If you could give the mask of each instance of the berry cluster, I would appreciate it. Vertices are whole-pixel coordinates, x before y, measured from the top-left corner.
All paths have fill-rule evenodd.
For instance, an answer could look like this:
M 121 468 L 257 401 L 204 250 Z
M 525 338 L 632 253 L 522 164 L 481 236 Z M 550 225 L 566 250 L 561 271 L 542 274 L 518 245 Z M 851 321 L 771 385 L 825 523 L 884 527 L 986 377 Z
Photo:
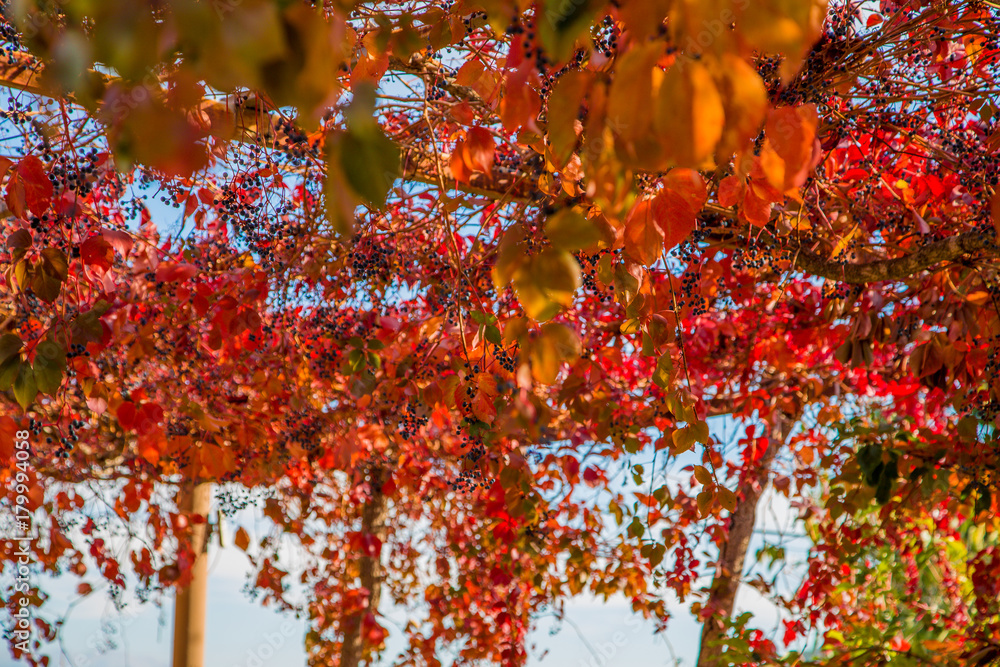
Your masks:
M 611 16 L 605 16 L 601 23 L 595 25 L 592 30 L 592 38 L 596 49 L 605 56 L 609 58 L 613 56 L 617 52 L 620 30 Z
M 407 441 L 429 422 L 429 416 L 427 413 L 426 407 L 414 405 L 413 403 L 407 403 L 399 420 L 397 426 L 401 437 Z
M 72 420 L 67 427 L 67 435 L 59 437 L 57 441 L 58 445 L 54 453 L 55 457 L 63 459 L 68 458 L 75 444 L 80 439 L 78 431 L 86 426 L 86 422 L 79 420 Z M 56 440 L 49 435 L 45 440 L 47 444 L 52 444 Z

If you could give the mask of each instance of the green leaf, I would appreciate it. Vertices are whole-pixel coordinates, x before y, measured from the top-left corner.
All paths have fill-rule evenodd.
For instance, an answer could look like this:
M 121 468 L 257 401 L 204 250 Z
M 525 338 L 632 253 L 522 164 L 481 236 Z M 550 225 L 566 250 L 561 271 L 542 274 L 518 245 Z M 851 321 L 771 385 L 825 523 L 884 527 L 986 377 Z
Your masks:
M 44 341 L 37 346 L 33 367 L 36 382 L 39 391 L 51 395 L 55 393 L 61 384 L 66 366 L 66 357 L 65 350 L 59 345 L 51 341 Z
M 0 363 L 0 391 L 5 391 L 10 388 L 16 376 L 20 366 L 20 357 L 15 355 L 4 362 Z
M 500 331 L 495 325 L 486 325 L 484 334 L 487 341 L 499 347 L 502 347 L 502 336 Z
M 0 365 L 1 365 L 19 352 L 23 345 L 21 339 L 15 334 L 8 333 L 0 337 Z
M 18 372 L 13 384 L 13 390 L 15 398 L 24 410 L 34 401 L 38 391 L 34 372 L 30 365 L 26 363 L 21 363 L 18 368 Z
M 980 484 L 977 489 L 977 493 L 974 506 L 974 513 L 978 514 L 981 512 L 988 511 L 992 505 L 992 496 L 989 488 L 984 485 Z
M 537 12 L 536 26 L 542 43 L 547 53 L 558 61 L 567 60 L 572 54 L 574 45 L 577 40 L 587 35 L 590 26 L 595 18 L 596 11 L 601 4 L 594 0 L 547 0 L 544 5 L 545 13 Z
M 68 265 L 64 253 L 57 248 L 45 248 L 41 254 L 41 260 L 30 273 L 30 285 L 33 292 L 43 301 L 51 303 L 57 298 L 61 288 L 61 284 L 68 274 Z
M 365 355 L 363 351 L 358 349 L 354 349 L 348 354 L 347 361 L 348 368 L 351 373 L 357 373 L 365 367 Z
M 400 151 L 396 144 L 386 137 L 375 120 L 375 91 L 372 85 L 366 84 L 357 86 L 353 91 L 354 99 L 344 113 L 347 123 L 347 131 L 339 136 L 335 143 L 339 165 L 349 186 L 371 206 L 378 208 L 382 207 L 387 194 L 400 174 Z
M 371 206 L 378 208 L 383 206 L 386 196 L 400 172 L 400 149 L 376 127 L 362 132 L 354 132 L 350 130 L 340 139 L 339 162 L 349 186 Z
M 41 254 L 42 258 L 42 265 L 45 266 L 47 271 L 61 280 L 65 280 L 68 275 L 68 263 L 65 254 L 57 248 L 48 247 L 42 250 Z

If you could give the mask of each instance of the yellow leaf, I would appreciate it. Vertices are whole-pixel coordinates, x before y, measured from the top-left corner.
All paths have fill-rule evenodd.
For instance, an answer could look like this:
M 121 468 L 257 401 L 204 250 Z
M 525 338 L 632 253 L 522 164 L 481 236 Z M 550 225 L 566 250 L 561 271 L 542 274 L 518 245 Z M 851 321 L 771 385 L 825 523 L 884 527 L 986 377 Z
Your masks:
M 512 281 L 514 289 L 522 306 L 529 317 L 538 321 L 544 321 L 552 318 L 564 307 L 571 304 L 576 290 L 582 283 L 580 269 L 575 259 L 566 251 L 550 248 L 529 259 L 515 271 Z
M 656 99 L 656 94 L 664 75 L 657 63 L 663 53 L 663 44 L 660 40 L 639 46 L 634 46 L 618 60 L 607 103 L 607 126 L 614 135 L 616 152 L 622 161 L 629 165 L 643 169 L 658 170 L 663 167 L 663 149 L 660 141 L 653 131 L 653 120 L 650 113 Z
M 655 130 L 669 165 L 696 168 L 713 168 L 712 157 L 722 136 L 725 114 L 720 93 L 708 69 L 697 61 L 676 63 L 667 71 L 659 88 L 655 105 Z
M 832 258 L 835 259 L 845 250 L 852 240 L 857 234 L 859 230 L 859 226 L 856 222 L 855 224 L 849 233 L 839 240 L 833 251 Z
M 587 248 L 596 243 L 602 238 L 601 232 L 594 221 L 586 218 L 578 212 L 572 209 L 562 209 L 546 220 L 544 227 L 546 235 L 554 246 L 562 249 L 571 251 Z
M 758 135 L 767 116 L 768 104 L 767 91 L 756 69 L 742 58 L 732 53 L 723 53 L 718 60 L 709 61 L 715 65 L 719 90 L 722 96 L 725 114 L 725 125 L 721 142 L 718 147 L 717 157 L 720 162 L 726 162 L 732 154 L 743 147 Z
M 540 335 L 531 345 L 530 357 L 532 374 L 535 380 L 543 384 L 550 384 L 554 382 L 563 363 L 578 358 L 580 351 L 580 342 L 575 332 L 565 325 L 556 323 L 548 323 L 542 327 Z
M 781 65 L 781 76 L 786 81 L 799 70 L 802 59 L 821 35 L 827 12 L 827 0 L 757 0 L 742 4 L 740 15 L 735 22 L 741 38 L 748 47 L 748 52 L 755 50 L 765 53 L 780 53 L 786 56 Z
M 727 488 L 719 487 L 717 497 L 724 509 L 730 512 L 735 510 L 737 503 L 737 499 L 734 492 Z
M 583 128 L 579 116 L 580 108 L 592 78 L 591 72 L 571 71 L 561 77 L 553 88 L 548 100 L 548 109 L 547 116 L 548 122 L 547 131 L 553 163 L 559 170 L 566 165 L 575 149 L 578 137 Z

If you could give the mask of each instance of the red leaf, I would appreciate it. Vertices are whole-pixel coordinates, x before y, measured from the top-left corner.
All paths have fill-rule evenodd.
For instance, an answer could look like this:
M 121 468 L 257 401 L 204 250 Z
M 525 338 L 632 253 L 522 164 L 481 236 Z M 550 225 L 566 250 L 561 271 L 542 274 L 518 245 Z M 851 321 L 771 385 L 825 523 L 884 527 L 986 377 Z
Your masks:
M 124 257 L 127 257 L 133 245 L 132 237 L 128 234 L 124 232 L 105 228 L 101 230 L 102 237 L 118 252 Z
M 368 612 L 365 616 L 362 624 L 366 644 L 372 646 L 381 646 L 387 635 L 386 631 L 378 624 L 373 613 Z
M 198 272 L 197 266 L 187 263 L 164 262 L 159 264 L 156 271 L 156 280 L 159 282 L 167 282 L 182 281 L 194 277 Z
M 1000 192 L 996 193 L 991 200 L 991 215 L 993 223 L 998 232 L 1000 232 Z
M 88 265 L 99 268 L 102 273 L 110 269 L 114 259 L 114 251 L 110 243 L 105 240 L 103 236 L 93 236 L 84 241 L 80 248 L 80 255 L 83 262 Z
M 123 429 L 130 430 L 135 426 L 137 413 L 135 404 L 130 401 L 125 401 L 118 407 L 117 416 L 119 423 Z
M 144 403 L 139 409 L 135 420 L 137 432 L 141 435 L 147 434 L 156 428 L 163 420 L 164 413 L 161 407 L 154 403 Z
M 53 193 L 53 186 L 46 173 L 43 163 L 36 156 L 27 156 L 20 161 L 14 169 L 15 174 L 23 184 L 24 192 L 24 200 L 28 210 L 36 216 L 41 216 L 50 206 Z

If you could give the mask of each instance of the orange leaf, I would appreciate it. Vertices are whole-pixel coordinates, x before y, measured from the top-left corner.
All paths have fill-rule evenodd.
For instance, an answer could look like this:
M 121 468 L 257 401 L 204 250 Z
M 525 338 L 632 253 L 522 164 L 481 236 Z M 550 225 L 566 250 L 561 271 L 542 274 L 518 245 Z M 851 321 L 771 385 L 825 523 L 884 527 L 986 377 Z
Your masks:
M 815 105 L 810 104 L 797 107 L 785 107 L 773 109 L 769 112 L 766 127 L 766 136 L 775 151 L 785 162 L 785 175 L 783 191 L 799 187 L 804 183 L 812 166 L 818 121 L 818 114 Z
M 761 227 L 766 226 L 770 219 L 770 215 L 772 206 L 771 202 L 763 200 L 756 196 L 752 190 L 748 188 L 744 197 L 740 213 L 750 224 Z
M 137 450 L 140 456 L 151 464 L 156 465 L 160 459 L 161 451 L 159 433 L 154 431 L 148 434 L 144 434 L 139 437 L 137 445 Z
M 476 393 L 472 401 L 472 407 L 474 415 L 481 421 L 490 424 L 496 419 L 496 410 L 493 399 L 481 391 Z
M 375 48 L 374 39 L 369 39 L 375 33 L 370 33 L 365 40 L 366 53 L 364 57 L 359 58 L 357 63 L 351 71 L 351 84 L 352 88 L 362 82 L 378 83 L 387 71 L 389 63 L 389 53 L 378 53 Z
M 718 157 L 723 160 L 757 136 L 765 120 L 768 109 L 768 100 L 767 91 L 759 74 L 747 61 L 733 53 L 723 53 L 719 59 L 718 81 L 725 111 L 725 127 Z
M 455 78 L 455 84 L 463 86 L 470 86 L 478 80 L 482 75 L 485 68 L 482 62 L 476 58 L 473 58 L 464 63 L 461 68 L 457 71 Z
M 720 205 L 727 208 L 733 206 L 739 202 L 743 196 L 745 191 L 745 185 L 741 178 L 731 175 L 726 177 L 720 182 L 718 192 L 718 200 Z
M 651 110 L 655 108 L 657 90 L 664 76 L 662 71 L 656 64 L 663 53 L 663 45 L 659 41 L 647 44 L 634 46 L 618 59 L 615 66 L 615 76 L 607 97 L 607 127 L 615 135 L 615 149 L 620 158 L 631 166 L 660 171 L 665 165 L 661 137 L 654 131 Z
M 470 129 L 462 151 L 462 156 L 467 166 L 473 171 L 477 171 L 489 174 L 492 170 L 496 147 L 493 136 L 489 131 L 480 126 Z
M 697 214 L 708 200 L 707 188 L 703 179 L 697 171 L 686 168 L 677 168 L 671 170 L 662 181 L 665 188 L 674 192 L 688 203 Z
M 624 236 L 624 243 L 626 252 L 641 263 L 648 266 L 654 264 L 659 257 L 664 243 L 664 233 L 656 223 L 653 211 L 652 200 L 646 198 L 635 205 L 627 218 Z
M 578 114 L 591 82 L 592 76 L 590 72 L 571 71 L 561 77 L 553 88 L 548 100 L 547 113 L 547 130 L 553 161 L 558 168 L 564 167 L 569 161 L 583 128 Z
M 654 198 L 653 207 L 654 215 L 663 231 L 664 235 L 664 249 L 669 250 L 683 241 L 691 234 L 696 224 L 696 211 L 686 197 L 678 192 L 670 189 L 666 189 Z
M 503 127 L 510 132 L 515 132 L 521 126 L 537 134 L 542 135 L 535 122 L 541 110 L 541 100 L 538 94 L 529 83 L 529 75 L 533 70 L 533 63 L 527 62 L 522 67 L 507 76 L 504 93 L 500 103 L 500 114 Z
M 244 551 L 248 549 L 250 542 L 249 536 L 246 530 L 241 526 L 237 531 L 234 538 L 234 544 L 240 549 Z
M 456 181 L 469 184 L 472 174 L 464 158 L 465 148 L 465 141 L 458 140 L 450 158 L 449 164 L 452 176 Z
M 463 125 L 470 125 L 475 119 L 475 113 L 470 103 L 466 101 L 463 101 L 451 107 L 449 113 L 453 120 Z

